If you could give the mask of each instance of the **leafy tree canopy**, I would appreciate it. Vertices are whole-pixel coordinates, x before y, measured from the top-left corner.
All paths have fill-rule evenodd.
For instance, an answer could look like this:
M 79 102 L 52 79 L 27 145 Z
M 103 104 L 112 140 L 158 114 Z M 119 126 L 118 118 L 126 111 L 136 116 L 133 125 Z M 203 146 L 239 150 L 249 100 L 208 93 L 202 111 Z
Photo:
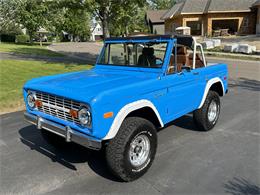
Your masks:
M 104 38 L 110 35 L 127 35 L 137 30 L 143 32 L 147 32 L 147 27 L 144 19 L 145 14 L 148 9 L 168 9 L 172 7 L 176 0 L 54 0 L 0 0 L 0 32 L 10 32 L 14 31 L 19 34 L 19 27 L 26 28 L 29 35 L 32 38 L 35 33 L 42 27 L 56 34 L 60 34 L 62 31 L 66 31 L 74 37 L 79 37 L 82 39 L 86 39 L 90 33 L 90 17 L 98 17 L 103 29 L 103 34 Z
M 139 28 L 143 28 L 144 18 L 142 18 L 142 22 L 139 20 L 141 15 L 144 15 L 143 8 L 146 4 L 146 0 L 89 0 L 87 4 L 91 11 L 98 17 L 101 22 L 103 30 L 103 35 L 105 39 L 109 34 L 116 35 L 128 34 L 128 32 L 132 31 L 135 27 Z
M 73 37 L 74 41 L 76 37 L 80 39 L 81 40 L 86 40 L 90 35 L 90 16 L 88 7 L 86 6 L 86 2 L 81 0 L 57 0 L 59 1 L 49 2 L 48 6 L 49 8 L 48 23 L 47 27 L 49 30 L 58 34 L 62 31 L 64 31 L 70 34 Z
M 17 34 L 21 34 L 21 30 L 20 26 L 16 21 L 19 4 L 21 2 L 16 2 L 16 0 L 0 0 L 0 34 L 11 34 L 15 35 Z

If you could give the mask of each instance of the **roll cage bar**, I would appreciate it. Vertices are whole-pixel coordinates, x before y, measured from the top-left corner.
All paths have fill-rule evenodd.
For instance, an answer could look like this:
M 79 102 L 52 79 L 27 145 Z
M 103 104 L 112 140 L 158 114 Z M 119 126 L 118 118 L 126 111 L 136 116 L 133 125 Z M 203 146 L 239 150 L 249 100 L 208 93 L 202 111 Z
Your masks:
M 197 48 L 200 48 L 202 57 L 202 61 L 203 61 L 205 67 L 207 66 L 205 57 L 202 45 L 198 43 L 197 42 L 195 38 L 191 36 L 176 36 L 177 40 L 177 44 L 181 45 L 186 46 L 192 49 L 193 47 L 193 61 L 192 68 L 195 69 L 196 63 L 196 58 Z M 177 53 L 177 51 L 174 52 Z M 175 62 L 177 61 L 176 59 Z

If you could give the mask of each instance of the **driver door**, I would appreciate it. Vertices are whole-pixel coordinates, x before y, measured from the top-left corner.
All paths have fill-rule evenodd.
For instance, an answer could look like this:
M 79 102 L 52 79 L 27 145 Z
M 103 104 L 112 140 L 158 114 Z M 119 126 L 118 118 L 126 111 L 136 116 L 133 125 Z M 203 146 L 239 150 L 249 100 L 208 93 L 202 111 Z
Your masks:
M 173 74 L 168 75 L 164 77 L 167 87 L 167 93 L 166 97 L 167 105 L 166 104 L 167 110 L 167 115 L 170 121 L 190 112 L 196 109 L 197 105 L 197 103 L 199 100 L 199 93 L 200 95 L 198 88 L 197 88 L 199 80 L 199 74 L 196 70 L 186 71 L 188 70 L 183 70 L 179 73 Z
M 182 47 L 178 47 L 174 53 L 177 53 L 171 57 L 175 60 L 171 63 L 175 65 L 176 72 L 169 73 L 163 78 L 167 88 L 167 93 L 165 101 L 166 101 L 166 108 L 167 116 L 170 121 L 181 116 L 186 114 L 196 109 L 200 100 L 201 89 L 200 84 L 200 69 L 192 69 L 192 62 L 189 61 L 189 54 L 186 48 Z M 176 54 L 176 60 L 174 57 Z

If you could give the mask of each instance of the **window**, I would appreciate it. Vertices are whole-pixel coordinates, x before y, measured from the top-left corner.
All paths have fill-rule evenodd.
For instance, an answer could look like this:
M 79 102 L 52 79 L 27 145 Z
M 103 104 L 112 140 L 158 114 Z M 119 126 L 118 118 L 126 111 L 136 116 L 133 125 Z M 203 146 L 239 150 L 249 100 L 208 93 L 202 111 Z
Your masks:
M 147 42 L 149 43 L 114 43 L 106 44 L 104 47 L 103 53 L 101 53 L 101 57 L 99 59 L 98 64 L 106 65 L 129 66 L 139 67 L 158 68 L 162 67 L 164 60 L 166 50 L 167 46 L 167 43 Z
M 249 25 L 249 20 L 246 16 L 243 20 L 243 27 L 248 27 Z

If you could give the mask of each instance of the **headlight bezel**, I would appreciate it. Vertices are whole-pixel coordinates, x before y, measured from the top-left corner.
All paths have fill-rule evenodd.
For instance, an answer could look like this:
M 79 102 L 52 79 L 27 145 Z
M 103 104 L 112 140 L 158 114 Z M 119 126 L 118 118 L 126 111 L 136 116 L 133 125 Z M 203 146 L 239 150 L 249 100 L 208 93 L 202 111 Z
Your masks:
M 36 102 L 35 104 L 36 98 L 36 93 L 32 91 L 28 91 L 26 98 L 26 104 L 28 105 L 29 109 L 33 110 L 34 109 L 36 108 Z M 30 104 L 29 100 L 30 96 L 34 101 L 33 105 Z
M 92 127 L 92 115 L 91 110 L 89 106 L 85 104 L 81 104 L 81 105 L 78 110 L 78 119 L 82 127 L 88 128 L 91 129 Z M 87 117 L 87 122 L 85 123 L 82 121 L 86 120 L 86 118 L 84 119 L 82 119 L 81 115 L 85 116 L 84 115 L 84 113 Z

